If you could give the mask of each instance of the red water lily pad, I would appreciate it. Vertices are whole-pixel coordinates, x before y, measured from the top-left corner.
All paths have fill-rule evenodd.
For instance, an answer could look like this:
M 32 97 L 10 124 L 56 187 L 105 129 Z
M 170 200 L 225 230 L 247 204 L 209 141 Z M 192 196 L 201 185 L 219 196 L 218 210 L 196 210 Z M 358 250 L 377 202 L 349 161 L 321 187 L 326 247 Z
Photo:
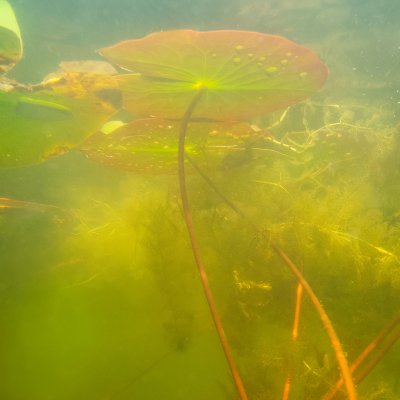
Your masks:
M 135 121 L 124 125 L 108 134 L 99 132 L 86 140 L 80 148 L 91 160 L 120 169 L 153 174 L 166 174 L 177 173 L 178 149 L 176 134 L 179 124 L 175 121 L 169 121 L 162 119 L 155 118 Z M 256 131 L 248 124 L 244 123 L 192 122 L 189 126 L 189 133 L 185 150 L 186 154 L 196 161 L 208 164 L 223 159 L 226 155 L 246 150 L 251 140 L 268 134 L 262 131 Z
M 218 31 L 198 32 L 190 30 L 178 30 L 150 34 L 142 39 L 125 41 L 101 50 L 100 54 L 113 63 L 134 73 L 119 76 L 119 83 L 124 95 L 124 105 L 129 111 L 142 115 L 159 116 L 165 118 L 181 118 L 198 89 L 207 88 L 194 113 L 194 117 L 221 120 L 236 120 L 247 119 L 289 106 L 306 98 L 315 93 L 325 82 L 327 75 L 327 68 L 312 51 L 282 37 L 253 32 L 239 31 Z

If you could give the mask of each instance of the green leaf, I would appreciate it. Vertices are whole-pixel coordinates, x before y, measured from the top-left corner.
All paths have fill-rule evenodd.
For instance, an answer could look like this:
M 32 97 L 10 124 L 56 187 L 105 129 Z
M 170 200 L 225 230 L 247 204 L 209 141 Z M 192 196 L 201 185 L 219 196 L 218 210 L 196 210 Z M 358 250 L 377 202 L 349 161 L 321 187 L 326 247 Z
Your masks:
M 16 91 L 9 93 L 0 92 L 0 167 L 13 167 L 40 163 L 54 156 L 61 155 L 77 145 L 104 124 L 114 110 L 108 107 L 94 96 L 72 97 L 47 90 L 38 92 L 22 93 Z
M 4 73 L 11 68 L 22 58 L 23 48 L 20 30 L 13 11 L 9 3 L 5 0 L 0 0 L 0 73 Z
M 325 82 L 327 75 L 326 67 L 311 50 L 296 44 L 282 37 L 253 32 L 237 31 L 219 31 L 199 32 L 188 30 L 178 30 L 151 34 L 142 39 L 125 41 L 101 50 L 100 53 L 110 61 L 134 73 L 120 76 L 119 81 L 124 97 L 124 105 L 129 111 L 142 115 L 169 118 L 181 118 L 198 89 L 206 89 L 204 94 L 194 113 L 194 117 L 221 120 L 240 120 L 247 119 L 289 106 L 314 94 Z

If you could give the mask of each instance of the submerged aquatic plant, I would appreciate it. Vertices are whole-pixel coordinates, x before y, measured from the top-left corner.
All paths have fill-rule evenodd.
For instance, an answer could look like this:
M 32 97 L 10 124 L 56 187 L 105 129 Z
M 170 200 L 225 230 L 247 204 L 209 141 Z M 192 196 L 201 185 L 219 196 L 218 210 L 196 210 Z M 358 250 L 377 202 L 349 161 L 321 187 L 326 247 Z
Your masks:
M 0 79 L 0 105 L 3 122 L 8 128 L 0 133 L 0 166 L 7 167 L 38 163 L 65 152 L 90 135 L 81 148 L 88 157 L 103 164 L 133 171 L 152 173 L 171 173 L 179 170 L 181 201 L 194 255 L 212 316 L 241 398 L 246 399 L 247 395 L 234 362 L 209 285 L 193 225 L 186 186 L 186 169 L 197 171 L 225 203 L 249 222 L 247 215 L 225 196 L 202 169 L 204 163 L 211 170 L 218 159 L 251 159 L 256 147 L 268 143 L 278 146 L 268 154 L 288 156 L 284 152 L 305 151 L 304 158 L 282 162 L 271 161 L 271 176 L 279 177 L 280 181 L 269 181 L 265 176 L 252 182 L 270 187 L 263 199 L 272 208 L 288 202 L 284 197 L 289 193 L 298 200 L 299 205 L 292 205 L 293 216 L 300 210 L 300 223 L 285 219 L 267 229 L 273 249 L 289 266 L 299 282 L 295 321 L 292 332 L 293 344 L 298 335 L 301 300 L 301 288 L 305 288 L 323 320 L 332 339 L 329 320 L 307 281 L 297 267 L 277 243 L 292 247 L 292 235 L 305 238 L 299 248 L 305 264 L 320 263 L 320 258 L 313 259 L 307 251 L 312 247 L 318 255 L 330 252 L 332 247 L 339 247 L 339 252 L 358 255 L 357 265 L 362 265 L 365 256 L 359 246 L 378 253 L 388 263 L 398 260 L 395 253 L 380 246 L 378 241 L 366 240 L 325 221 L 329 197 L 318 209 L 318 199 L 329 192 L 333 202 L 339 195 L 323 186 L 320 179 L 341 163 L 333 158 L 333 165 L 309 167 L 307 157 L 326 147 L 310 140 L 302 147 L 292 140 L 275 141 L 270 134 L 251 125 L 251 119 L 294 104 L 311 96 L 323 85 L 327 74 L 326 68 L 311 51 L 281 37 L 252 32 L 230 31 L 197 32 L 184 30 L 152 34 L 143 39 L 126 41 L 100 51 L 102 55 L 131 73 L 110 76 L 89 63 L 62 66 L 61 70 L 38 85 L 23 85 Z M 325 399 L 338 397 L 344 381 L 350 400 L 356 396 L 343 352 L 333 330 L 336 355 L 342 368 L 342 379 L 330 391 L 322 389 L 318 393 L 328 392 Z M 354 378 L 356 384 L 367 374 L 398 338 L 398 316 L 387 330 L 394 330 L 380 352 Z M 2 209 L 24 208 L 42 211 L 56 209 L 46 204 L 2 198 Z M 120 105 L 119 90 L 122 94 L 122 107 L 143 119 L 109 121 L 97 134 L 91 135 Z M 249 288 L 271 288 L 268 284 L 260 285 L 251 280 L 241 282 L 239 273 L 234 271 L 237 286 L 243 291 Z M 294 369 L 289 368 L 283 398 L 288 399 Z M 318 231 L 317 240 L 331 242 L 319 248 L 309 237 L 312 231 Z M 266 243 L 264 232 L 255 224 L 251 223 L 256 235 L 262 237 L 263 247 Z M 2 56 L 9 68 L 19 57 Z M 310 184 L 315 190 L 308 196 L 305 192 Z M 354 372 L 360 357 L 349 369 Z M 348 214 L 355 214 L 353 207 L 349 207 Z M 273 196 L 276 189 L 283 197 Z M 185 344 L 182 340 L 177 344 L 181 349 Z M 350 147 L 346 141 L 343 151 Z M 318 376 L 321 387 L 324 379 Z M 265 147 L 256 151 L 270 150 Z M 279 234 L 272 235 L 274 228 Z M 379 340 L 370 343 L 375 346 Z M 313 207 L 303 206 L 312 203 Z
M 179 184 L 184 215 L 193 253 L 203 288 L 216 329 L 241 400 L 248 398 L 234 361 L 210 287 L 194 229 L 186 185 L 185 170 L 185 143 L 189 123 L 195 118 L 225 121 L 245 120 L 290 105 L 306 98 L 320 88 L 326 79 L 327 69 L 311 51 L 281 37 L 251 32 L 231 31 L 198 32 L 183 30 L 152 34 L 143 39 L 124 42 L 100 51 L 108 60 L 137 74 L 121 75 L 118 80 L 123 94 L 123 104 L 128 110 L 140 115 L 179 119 L 178 156 Z M 351 399 L 355 399 L 355 391 L 341 350 L 338 359 Z M 278 252 L 287 263 L 288 257 L 276 246 Z M 304 279 L 299 281 L 312 294 Z

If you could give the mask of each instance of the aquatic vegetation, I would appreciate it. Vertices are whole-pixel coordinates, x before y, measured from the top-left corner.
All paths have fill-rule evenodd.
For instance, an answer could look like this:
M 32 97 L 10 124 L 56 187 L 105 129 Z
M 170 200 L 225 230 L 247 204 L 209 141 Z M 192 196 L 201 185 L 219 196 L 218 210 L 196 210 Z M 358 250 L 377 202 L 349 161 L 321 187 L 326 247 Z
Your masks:
M 56 93 L 48 87 L 45 91 L 29 92 L 17 90 L 10 93 L 4 93 L 0 91 L 0 122 L 3 127 L 0 134 L 0 167 L 14 167 L 39 163 L 67 152 L 81 142 L 89 135 L 95 132 L 102 123 L 106 121 L 113 112 L 113 108 L 104 103 L 99 103 L 98 98 L 88 97 L 78 98 Z
M 313 52 L 282 37 L 252 32 L 234 31 L 220 31 L 198 32 L 187 30 L 178 30 L 152 34 L 143 39 L 125 41 L 105 49 L 100 50 L 100 54 L 113 63 L 135 73 L 121 75 L 118 79 L 124 95 L 124 106 L 136 114 L 147 116 L 151 115 L 166 118 L 182 118 L 195 94 L 204 88 L 203 99 L 193 111 L 193 118 L 202 118 L 218 120 L 241 120 L 265 114 L 274 110 L 286 107 L 308 97 L 321 87 L 327 77 L 327 71 Z
M 105 127 L 110 130 L 106 133 L 98 132 L 86 140 L 79 148 L 90 159 L 105 165 L 125 170 L 151 174 L 176 174 L 178 161 L 178 145 L 176 135 L 180 122 L 158 118 L 137 119 L 128 123 L 117 121 Z M 186 157 L 195 160 L 197 164 L 205 165 L 209 168 L 216 167 L 230 155 L 237 157 L 250 152 L 255 143 L 265 141 L 270 135 L 264 130 L 256 129 L 248 123 L 209 122 L 192 122 L 189 127 L 190 133 L 185 148 Z
M 1 0 L 0 3 L 0 74 L 4 73 L 13 67 L 22 57 L 23 49 L 21 35 L 19 27 L 13 11 L 9 3 L 5 0 Z
M 399 336 L 399 317 L 394 318 L 400 285 L 399 258 L 398 188 L 392 184 L 398 173 L 398 129 L 378 130 L 364 120 L 354 121 L 351 111 L 309 101 L 293 105 L 312 96 L 324 83 L 327 69 L 312 52 L 283 38 L 251 32 L 227 31 L 197 32 L 184 30 L 158 33 L 100 50 L 103 57 L 131 72 L 118 74 L 112 66 L 89 61 L 66 63 L 38 85 L 21 85 L 3 78 L 1 95 L 8 135 L 24 132 L 18 143 L 14 137 L 6 153 L 0 155 L 4 167 L 39 163 L 78 147 L 88 158 L 101 164 L 94 176 L 107 200 L 95 200 L 83 170 L 82 184 L 70 183 L 73 193 L 54 206 L 46 201 L 23 201 L 4 193 L 0 201 L 2 227 L 9 233 L 6 242 L 13 243 L 13 228 L 22 235 L 15 248 L 30 237 L 30 229 L 11 225 L 21 210 L 33 211 L 38 221 L 54 211 L 73 216 L 73 223 L 59 236 L 61 260 L 55 261 L 54 250 L 32 261 L 55 281 L 50 287 L 67 299 L 68 310 L 60 309 L 74 326 L 85 321 L 79 346 L 86 345 L 92 361 L 100 348 L 102 369 L 109 371 L 114 355 L 127 352 L 122 375 L 100 383 L 89 397 L 122 398 L 132 391 L 138 399 L 136 383 L 159 367 L 168 373 L 166 394 L 175 385 L 173 371 L 180 355 L 187 354 L 223 386 L 225 370 L 214 349 L 204 358 L 204 348 L 211 348 L 212 338 L 207 337 L 205 347 L 196 347 L 196 337 L 213 331 L 201 297 L 185 231 L 186 227 L 212 315 L 241 399 L 308 398 L 338 399 L 346 396 L 334 359 L 342 357 L 342 372 L 350 400 L 356 396 L 350 380 L 358 384 L 379 364 L 378 371 L 359 392 L 363 399 L 395 398 L 392 350 Z M 94 168 L 91 163 L 72 152 L 49 163 L 57 168 L 77 162 L 77 168 Z M 332 349 L 304 293 L 304 288 L 318 309 L 337 349 Z M 57 331 L 56 307 L 46 303 L 45 325 Z M 326 315 L 330 316 L 347 353 L 352 377 L 346 373 L 346 360 Z M 62 362 L 72 363 L 53 338 L 49 343 Z M 38 223 L 44 233 L 57 231 L 55 224 Z M 24 318 L 33 326 L 44 317 L 35 313 Z M 179 172 L 180 202 L 176 197 L 175 172 Z M 229 387 L 222 388 L 228 398 L 238 397 Z M 286 272 L 278 255 L 293 270 Z M 122 177 L 130 183 L 121 190 Z M 67 338 L 68 346 L 75 346 L 74 339 Z M 31 246 L 43 244 L 34 237 Z M 251 123 L 255 116 L 261 129 Z M 73 309 L 81 310 L 75 315 L 67 314 Z M 108 166 L 131 172 L 114 171 Z M 270 114 L 285 107 L 281 114 Z M 136 346 L 125 345 L 137 340 Z M 77 397 L 71 392 L 65 398 Z
M 122 67 L 140 74 L 122 76 L 118 81 L 123 94 L 123 103 L 128 110 L 143 115 L 157 115 L 166 118 L 179 118 L 178 158 L 179 182 L 184 217 L 199 275 L 215 326 L 241 400 L 248 398 L 233 357 L 210 287 L 194 228 L 186 185 L 185 168 L 185 143 L 189 123 L 194 118 L 225 120 L 243 120 L 281 108 L 304 99 L 317 90 L 325 82 L 327 71 L 325 67 L 312 52 L 281 37 L 248 32 L 228 31 L 199 32 L 184 30 L 152 34 L 141 40 L 123 42 L 100 52 L 103 56 Z M 336 338 L 339 363 L 342 369 L 348 368 L 339 344 Z M 354 392 L 349 372 L 343 374 L 349 393 Z M 279 247 L 275 247 L 280 255 L 284 254 Z M 349 397 L 355 400 L 355 393 Z M 307 292 L 312 292 L 307 284 Z
M 34 85 L 19 83 L 4 77 L 0 77 L 0 123 L 2 127 L 0 134 L 0 167 L 14 167 L 39 163 L 58 155 L 64 154 L 95 132 L 110 116 L 115 110 L 109 102 L 100 100 L 94 93 L 113 88 L 112 79 L 103 70 L 95 69 L 96 63 L 90 65 L 92 69 L 79 70 L 81 64 L 75 65 L 71 68 L 66 68 L 46 79 L 42 83 Z M 0 3 L 0 73 L 8 72 L 22 57 L 22 41 L 20 31 L 12 9 L 7 1 L 3 0 Z

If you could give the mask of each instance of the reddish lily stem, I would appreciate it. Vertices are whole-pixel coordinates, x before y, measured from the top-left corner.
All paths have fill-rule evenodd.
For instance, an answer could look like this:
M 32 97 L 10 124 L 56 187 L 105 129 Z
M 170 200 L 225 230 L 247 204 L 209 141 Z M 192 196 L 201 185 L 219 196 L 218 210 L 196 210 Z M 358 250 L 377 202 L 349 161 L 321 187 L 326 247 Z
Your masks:
M 399 314 L 387 324 L 376 337 L 364 350 L 354 362 L 351 366 L 351 370 L 352 372 L 357 369 L 360 365 L 371 352 L 375 348 L 385 339 L 388 335 L 400 322 L 400 314 Z
M 179 180 L 181 199 L 184 217 L 191 244 L 192 250 L 200 277 L 203 289 L 223 350 L 241 400 L 247 400 L 248 398 L 240 376 L 235 364 L 216 306 L 210 287 L 205 269 L 197 242 L 192 219 L 186 185 L 185 168 L 185 143 L 187 128 L 194 110 L 206 88 L 201 88 L 194 97 L 189 105 L 181 122 L 179 136 L 178 160 L 179 170 Z
M 400 322 L 400 313 L 395 318 L 390 321 L 370 343 L 366 347 L 353 363 L 350 368 L 350 371 L 353 373 L 361 364 L 367 357 L 389 334 Z M 380 353 L 376 358 L 379 360 L 373 363 L 373 359 L 355 378 L 355 382 L 358 383 L 366 376 L 365 371 L 371 372 L 370 371 L 376 364 L 382 357 L 379 357 Z M 325 400 L 332 400 L 340 390 L 343 384 L 343 379 L 339 379 L 336 384 L 328 393 L 325 397 Z M 382 355 L 383 356 L 395 342 L 398 337 L 394 337 L 394 342 L 390 344 L 390 345 Z M 370 365 L 372 368 L 369 368 Z
M 296 294 L 296 303 L 294 320 L 292 334 L 292 341 L 295 342 L 297 341 L 299 328 L 299 322 L 301 306 L 303 289 L 303 286 L 299 283 L 297 287 Z
M 299 325 L 300 314 L 302 299 L 303 287 L 299 282 L 296 291 L 296 298 L 295 311 L 293 323 L 292 334 L 292 342 L 295 343 L 298 337 Z M 285 382 L 283 391 L 282 400 L 288 400 L 289 398 L 291 386 L 291 375 L 290 364 L 289 369 Z
M 279 246 L 272 244 L 274 250 L 285 263 L 296 277 L 306 292 L 314 306 L 318 314 L 327 333 L 336 356 L 337 361 L 344 381 L 349 400 L 356 400 L 357 396 L 356 389 L 351 374 L 350 369 L 340 342 L 329 318 L 320 302 L 312 289 L 300 271 L 287 255 L 281 250 Z
M 356 375 L 355 380 L 356 384 L 360 383 L 373 369 L 379 362 L 389 350 L 390 350 L 400 337 L 400 331 L 397 331 L 386 343 L 370 362 L 361 370 L 361 372 Z
M 324 309 L 310 286 L 299 270 L 289 257 L 280 247 L 273 243 L 270 243 L 271 247 L 290 269 L 306 292 L 317 311 L 330 340 L 333 349 L 343 378 L 348 395 L 349 400 L 357 400 L 357 394 L 355 386 L 353 382 L 349 366 L 340 342 L 331 322 Z M 261 230 L 244 213 L 228 200 L 225 202 L 236 212 L 241 216 L 259 233 Z M 205 179 L 221 198 L 226 199 L 207 176 Z M 201 172 L 201 176 L 205 177 L 205 174 Z M 196 170 L 201 171 L 197 166 Z M 195 163 L 189 159 L 192 164 Z M 286 389 L 286 382 L 285 386 L 284 393 Z

